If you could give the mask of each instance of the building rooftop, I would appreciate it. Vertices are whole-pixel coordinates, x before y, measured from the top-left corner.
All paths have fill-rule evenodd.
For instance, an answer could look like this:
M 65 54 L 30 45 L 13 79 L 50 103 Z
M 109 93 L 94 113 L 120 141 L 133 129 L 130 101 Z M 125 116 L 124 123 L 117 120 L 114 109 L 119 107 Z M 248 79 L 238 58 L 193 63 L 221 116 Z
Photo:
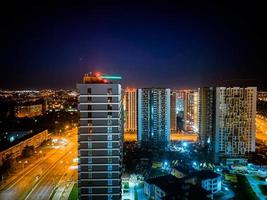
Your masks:
M 203 180 L 204 179 L 211 179 L 219 177 L 220 175 L 216 173 L 211 170 L 203 170 L 196 172 L 191 175 L 191 176 L 195 176 L 198 177 L 198 178 Z
M 89 74 L 84 74 L 83 79 L 83 83 L 86 84 L 105 84 L 112 83 L 111 80 L 120 80 L 123 78 L 120 76 L 106 75 L 100 74 L 102 73 L 97 72 L 94 74 L 90 72 Z
M 205 197 L 210 193 L 205 190 L 197 186 L 193 185 L 189 183 L 185 183 L 184 180 L 185 179 L 179 179 L 172 175 L 169 174 L 167 175 L 154 178 L 151 178 L 145 181 L 149 184 L 152 184 L 158 187 L 165 192 L 167 196 L 163 199 L 174 199 L 170 197 L 176 197 L 176 195 L 186 197 L 184 196 L 193 197 Z M 195 198 L 188 198 L 191 199 L 197 199 Z M 203 198 L 201 199 L 205 199 L 207 198 Z

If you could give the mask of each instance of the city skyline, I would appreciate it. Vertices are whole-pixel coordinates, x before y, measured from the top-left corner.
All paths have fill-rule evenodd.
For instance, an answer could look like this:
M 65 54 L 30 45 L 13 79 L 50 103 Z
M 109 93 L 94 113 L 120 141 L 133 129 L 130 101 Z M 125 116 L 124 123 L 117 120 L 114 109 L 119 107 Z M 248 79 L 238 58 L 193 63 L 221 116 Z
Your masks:
M 89 0 L 91 1 L 24 1 L 7 3 L 0 6 L 0 176 L 0 200 L 84 200 L 158 200 L 162 199 L 189 200 L 236 200 L 267 199 L 267 93 L 266 68 L 267 32 L 264 25 L 267 19 L 265 3 L 227 2 L 198 3 L 167 0 L 161 1 Z
M 120 1 L 105 3 L 91 1 L 91 3 L 46 3 L 6 5 L 1 13 L 2 29 L 0 33 L 1 39 L 0 84 L 3 89 L 14 89 L 23 88 L 27 89 L 52 88 L 67 88 L 74 89 L 81 76 L 86 72 L 104 71 L 109 74 L 115 73 L 123 76 L 122 85 L 137 87 L 145 87 L 194 88 L 204 86 L 215 86 L 227 84 L 234 85 L 241 83 L 251 86 L 255 85 L 260 89 L 265 89 L 267 85 L 264 76 L 264 66 L 266 65 L 265 52 L 267 43 L 262 25 L 266 18 L 261 12 L 260 5 L 240 4 L 206 4 L 191 5 L 179 3 L 156 3 L 120 2 Z

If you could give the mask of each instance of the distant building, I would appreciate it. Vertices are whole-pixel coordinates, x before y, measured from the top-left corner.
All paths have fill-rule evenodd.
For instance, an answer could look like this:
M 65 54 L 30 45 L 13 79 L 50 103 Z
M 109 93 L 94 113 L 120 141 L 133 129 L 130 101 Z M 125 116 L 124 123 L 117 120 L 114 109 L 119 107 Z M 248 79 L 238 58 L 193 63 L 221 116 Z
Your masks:
M 32 133 L 32 135 L 29 134 L 19 140 L 15 141 L 10 145 L 13 145 L 9 147 L 4 149 L 2 147 L 4 146 L 1 146 L 0 150 L 0 166 L 2 165 L 2 161 L 8 156 L 9 156 L 13 159 L 17 158 L 17 157 L 21 156 L 23 149 L 27 146 L 32 146 L 35 148 L 39 147 L 43 142 L 51 138 L 47 130 L 44 130 L 44 131 L 37 133 Z
M 181 180 L 172 175 L 166 175 L 164 176 L 157 177 L 155 178 L 151 178 L 145 181 L 144 184 L 144 192 L 146 196 L 150 199 L 159 200 L 165 199 L 174 200 L 182 200 L 186 199 L 191 200 L 200 199 L 202 200 L 209 199 L 209 195 L 210 193 L 200 187 L 197 186 L 189 183 L 184 182 L 181 178 Z
M 198 132 L 198 91 L 190 90 L 185 90 L 184 93 L 184 130 L 190 132 Z
M 213 158 L 216 163 L 221 162 L 228 164 L 246 163 L 247 153 L 255 151 L 255 130 L 256 102 L 256 97 L 257 91 L 256 87 L 217 87 L 215 88 L 200 88 L 200 108 L 199 112 L 200 120 L 200 134 L 201 144 L 205 146 L 211 145 L 211 149 Z
M 144 88 L 142 89 L 138 89 L 138 143 L 143 147 L 148 147 L 153 146 L 159 148 L 166 148 L 170 141 L 170 89 L 150 88 Z
M 170 112 L 171 128 L 171 132 L 176 132 L 177 130 L 177 121 L 176 106 L 177 106 L 176 103 L 176 92 L 172 91 L 171 93 L 170 100 Z
M 124 130 L 128 132 L 136 132 L 137 130 L 137 89 L 135 88 L 126 88 L 124 92 L 124 113 L 125 121 Z
M 255 126 L 256 108 L 256 101 L 257 87 L 248 87 L 244 88 L 238 87 L 217 87 L 216 90 L 216 103 L 215 142 L 215 161 L 218 161 L 220 158 L 225 160 L 226 163 L 237 162 L 241 161 L 242 163 L 242 158 L 246 158 L 246 153 L 253 152 L 255 151 L 255 140 L 256 130 Z
M 17 105 L 15 107 L 15 116 L 19 118 L 23 118 L 26 117 L 30 118 L 42 115 L 46 110 L 46 104 L 44 100 L 42 99 L 38 99 L 40 100 L 33 101 L 29 101 L 21 103 L 17 103 Z
M 260 101 L 262 101 L 267 102 L 267 92 L 265 91 L 258 91 L 257 95 L 257 99 Z
M 199 88 L 199 136 L 201 144 L 202 147 L 206 147 L 207 148 L 209 152 L 211 152 L 214 144 L 211 143 L 215 141 L 214 135 L 215 136 L 214 132 L 215 130 L 215 108 L 216 104 L 215 97 L 215 88 L 211 87 L 202 87 L 204 88 Z
M 182 130 L 184 127 L 184 106 L 185 92 L 182 90 L 177 90 L 175 91 L 176 93 L 176 107 L 177 123 L 177 128 L 178 130 Z
M 121 183 L 122 163 L 123 127 L 122 96 L 121 85 L 116 83 L 112 83 L 100 75 L 92 75 L 86 74 L 83 80 L 83 84 L 78 84 L 77 86 L 80 94 L 79 99 L 80 124 L 79 131 L 79 143 L 78 156 L 79 160 L 78 169 L 78 194 L 80 200 L 86 199 L 99 200 L 121 200 Z

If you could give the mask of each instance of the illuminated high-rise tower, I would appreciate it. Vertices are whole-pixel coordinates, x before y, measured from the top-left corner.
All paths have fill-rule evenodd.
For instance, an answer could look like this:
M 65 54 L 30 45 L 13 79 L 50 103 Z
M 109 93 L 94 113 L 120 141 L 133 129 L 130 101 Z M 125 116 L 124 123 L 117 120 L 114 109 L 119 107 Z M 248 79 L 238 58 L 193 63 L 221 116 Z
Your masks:
M 126 88 L 124 92 L 124 105 L 125 113 L 124 111 L 125 123 L 124 130 L 128 132 L 136 132 L 137 130 L 137 92 L 136 88 Z
M 207 148 L 209 152 L 213 151 L 213 144 L 215 137 L 214 139 L 215 134 L 212 133 L 214 133 L 215 123 L 215 109 L 216 103 L 215 105 L 216 100 L 215 95 L 215 88 L 211 87 L 201 87 L 203 88 L 199 88 L 199 137 L 202 148 L 203 147 Z
M 176 108 L 177 104 L 176 106 L 176 92 L 174 91 L 172 91 L 170 97 L 170 112 L 171 128 L 171 132 L 176 132 L 177 130 L 177 117 L 176 110 L 177 112 Z
M 198 132 L 198 91 L 190 90 L 184 90 L 184 129 L 185 131 L 194 132 Z
M 242 158 L 246 159 L 246 153 L 255 151 L 255 123 L 256 109 L 257 87 L 216 87 L 216 111 L 215 119 L 216 117 L 215 126 L 215 142 L 214 151 L 215 161 L 221 160 L 225 160 L 226 163 L 231 164 L 238 163 L 242 162 Z
M 138 89 L 138 144 L 144 147 L 148 147 L 152 146 L 163 149 L 166 148 L 170 141 L 170 89 L 146 88 Z
M 227 164 L 244 163 L 247 159 L 247 153 L 255 151 L 255 127 L 256 105 L 256 101 L 257 87 L 207 87 L 199 89 L 200 98 L 199 117 L 199 127 L 200 139 L 202 146 L 207 147 L 213 159 L 217 163 L 222 162 Z
M 117 200 L 121 199 L 121 184 L 122 162 L 122 144 L 123 140 L 122 107 L 122 100 L 121 85 L 113 83 L 107 80 L 118 78 L 117 77 L 96 75 L 96 76 L 86 74 L 83 79 L 83 83 L 77 85 L 78 89 L 80 93 L 79 98 L 79 102 L 80 124 L 78 138 L 79 144 L 78 155 L 79 159 L 78 170 L 78 177 L 79 199 L 106 200 Z

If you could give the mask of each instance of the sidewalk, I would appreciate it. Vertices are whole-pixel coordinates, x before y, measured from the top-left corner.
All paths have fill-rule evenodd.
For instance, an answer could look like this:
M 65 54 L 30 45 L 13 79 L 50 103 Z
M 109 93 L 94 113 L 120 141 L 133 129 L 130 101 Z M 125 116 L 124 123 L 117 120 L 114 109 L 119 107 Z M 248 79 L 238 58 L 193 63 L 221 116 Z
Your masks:
M 67 200 L 70 194 L 74 184 L 77 182 L 73 181 L 74 179 L 74 171 L 70 170 L 67 170 L 65 174 L 62 177 L 59 182 L 57 188 L 56 186 L 54 196 L 52 196 L 52 200 Z

